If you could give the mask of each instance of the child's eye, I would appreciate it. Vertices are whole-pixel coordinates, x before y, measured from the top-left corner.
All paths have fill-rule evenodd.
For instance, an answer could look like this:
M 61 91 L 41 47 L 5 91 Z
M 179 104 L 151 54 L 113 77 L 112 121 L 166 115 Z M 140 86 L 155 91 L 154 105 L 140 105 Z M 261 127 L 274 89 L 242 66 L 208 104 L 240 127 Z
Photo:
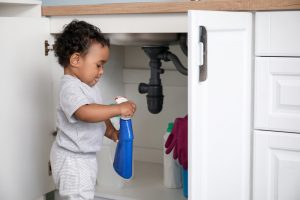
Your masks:
M 101 65 L 97 64 L 97 68 L 103 67 L 103 65 Z

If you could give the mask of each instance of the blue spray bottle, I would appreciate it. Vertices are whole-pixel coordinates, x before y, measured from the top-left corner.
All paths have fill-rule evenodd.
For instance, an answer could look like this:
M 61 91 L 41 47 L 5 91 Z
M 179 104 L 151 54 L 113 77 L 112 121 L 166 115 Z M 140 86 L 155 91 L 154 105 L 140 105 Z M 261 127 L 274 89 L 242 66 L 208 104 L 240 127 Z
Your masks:
M 132 123 L 130 118 L 126 118 L 122 117 L 120 119 L 119 140 L 116 150 L 113 165 L 116 172 L 122 177 L 126 179 L 128 179 L 132 177 L 132 166 L 133 156 L 132 158 L 133 152 L 133 141 L 134 137 L 132 129 Z M 127 101 L 127 99 L 123 97 L 118 97 L 117 96 L 116 101 L 118 104 Z

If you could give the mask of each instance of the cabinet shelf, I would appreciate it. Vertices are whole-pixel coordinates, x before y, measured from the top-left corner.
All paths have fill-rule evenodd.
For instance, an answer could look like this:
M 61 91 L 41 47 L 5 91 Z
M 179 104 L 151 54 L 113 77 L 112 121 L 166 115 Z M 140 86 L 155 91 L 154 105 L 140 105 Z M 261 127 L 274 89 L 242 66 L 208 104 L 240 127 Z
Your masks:
M 163 165 L 158 163 L 143 162 L 139 161 L 135 161 L 134 168 L 134 175 L 133 179 L 129 181 L 124 184 L 123 188 L 118 189 L 118 188 L 105 187 L 98 185 L 96 189 L 96 197 L 106 198 L 110 199 L 129 200 L 139 199 L 148 200 L 156 199 L 173 200 L 185 200 L 182 194 L 182 188 L 175 189 L 171 189 L 167 188 L 163 185 Z

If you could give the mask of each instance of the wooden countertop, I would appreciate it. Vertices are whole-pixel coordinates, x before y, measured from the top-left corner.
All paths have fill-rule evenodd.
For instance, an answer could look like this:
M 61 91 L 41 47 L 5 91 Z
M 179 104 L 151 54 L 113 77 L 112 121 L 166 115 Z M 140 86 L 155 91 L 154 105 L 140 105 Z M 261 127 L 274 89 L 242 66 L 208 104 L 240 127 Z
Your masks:
M 164 2 L 142 3 L 115 3 L 109 4 L 87 5 L 59 6 L 42 6 L 42 16 L 59 16 L 82 15 L 92 15 L 115 14 L 130 14 L 153 13 L 183 13 L 189 10 L 217 10 L 240 11 L 245 11 L 268 10 L 295 10 L 300 9 L 300 0 L 205 0 L 201 1 L 173 2 Z

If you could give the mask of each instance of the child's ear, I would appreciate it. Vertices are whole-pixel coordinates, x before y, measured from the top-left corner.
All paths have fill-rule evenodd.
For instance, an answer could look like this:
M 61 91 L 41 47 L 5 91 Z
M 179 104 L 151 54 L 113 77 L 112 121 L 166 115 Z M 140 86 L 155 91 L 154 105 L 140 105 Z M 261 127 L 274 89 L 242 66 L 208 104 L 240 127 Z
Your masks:
M 78 53 L 73 53 L 70 58 L 70 65 L 74 67 L 78 67 L 80 64 L 80 54 Z

